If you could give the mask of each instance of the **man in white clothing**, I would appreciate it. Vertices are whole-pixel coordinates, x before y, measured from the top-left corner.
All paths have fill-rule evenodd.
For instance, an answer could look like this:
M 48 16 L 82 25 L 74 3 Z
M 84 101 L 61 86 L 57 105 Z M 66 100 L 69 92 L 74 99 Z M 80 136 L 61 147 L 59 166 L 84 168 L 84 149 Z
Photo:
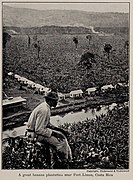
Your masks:
M 49 92 L 45 97 L 45 101 L 43 102 L 34 109 L 31 114 L 28 121 L 27 127 L 27 131 L 32 132 L 34 132 L 37 136 L 38 141 L 42 142 L 47 143 L 55 148 L 59 156 L 63 163 L 63 164 L 67 164 L 67 168 L 68 166 L 67 162 L 68 162 L 72 160 L 72 155 L 71 150 L 66 137 L 65 135 L 66 133 L 64 130 L 54 126 L 50 123 L 51 109 L 51 107 L 56 107 L 56 106 L 58 102 L 58 96 L 56 92 Z

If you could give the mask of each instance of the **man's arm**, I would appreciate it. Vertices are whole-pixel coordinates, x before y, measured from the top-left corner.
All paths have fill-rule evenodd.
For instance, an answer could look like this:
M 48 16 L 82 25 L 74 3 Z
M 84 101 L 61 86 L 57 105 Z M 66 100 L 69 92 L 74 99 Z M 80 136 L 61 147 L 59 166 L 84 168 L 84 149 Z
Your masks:
M 64 141 L 65 137 L 64 134 L 61 133 L 61 132 L 54 130 L 52 131 L 52 135 L 50 135 L 55 137 L 60 141 Z
M 48 126 L 49 128 L 54 130 L 54 129 L 58 128 L 49 122 Z
M 49 123 L 48 127 L 53 130 L 59 131 L 60 132 L 67 137 L 69 135 L 68 131 L 65 130 L 61 128 L 55 126 L 50 123 Z

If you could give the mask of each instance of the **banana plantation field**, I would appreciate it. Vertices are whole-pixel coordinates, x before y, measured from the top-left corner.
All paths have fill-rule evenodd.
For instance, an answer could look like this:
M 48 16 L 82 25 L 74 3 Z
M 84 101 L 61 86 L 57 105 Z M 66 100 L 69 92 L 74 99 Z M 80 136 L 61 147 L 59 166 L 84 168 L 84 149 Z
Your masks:
M 11 39 L 7 43 L 6 47 L 3 51 L 3 82 L 5 82 L 5 87 L 9 88 L 15 84 L 10 84 L 10 79 L 8 79 L 7 73 L 10 71 L 25 77 L 31 80 L 44 85 L 47 87 L 54 88 L 61 92 L 70 92 L 71 90 L 80 89 L 80 88 L 84 90 L 89 87 L 105 85 L 110 83 L 115 84 L 119 82 L 127 82 L 128 80 L 129 67 L 128 52 L 128 48 L 125 43 L 128 39 L 128 36 L 124 34 L 114 35 L 101 36 L 96 34 L 90 34 L 91 38 L 87 38 L 87 34 L 79 35 L 35 35 L 29 35 L 29 40 L 27 35 L 11 35 Z M 110 44 L 112 48 L 108 53 L 105 51 L 104 46 L 106 44 Z M 94 56 L 86 60 L 84 55 L 88 52 Z M 73 37 L 75 37 L 79 40 L 77 44 L 73 41 Z
M 96 87 L 100 89 L 103 85 L 107 85 L 112 84 L 113 86 L 119 83 L 124 83 L 128 84 L 129 76 L 129 50 L 128 35 L 123 33 L 108 34 L 104 35 L 99 33 L 94 34 L 70 34 L 64 35 L 58 34 L 52 34 L 44 35 L 36 34 L 22 35 L 18 34 L 12 35 L 9 41 L 7 41 L 6 46 L 3 50 L 3 91 L 13 97 L 22 95 L 27 101 L 28 110 L 32 109 L 43 100 L 42 95 L 36 94 L 31 90 L 18 88 L 20 84 L 11 77 L 7 76 L 10 71 L 51 89 L 55 89 L 67 95 L 70 91 L 82 89 L 84 93 L 86 89 L 90 87 Z M 69 132 L 68 141 L 72 149 L 73 157 L 73 161 L 70 167 L 72 169 L 93 169 L 97 168 L 110 169 L 129 169 L 129 107 L 124 104 L 124 101 L 122 106 L 109 111 L 106 115 L 97 116 L 97 117 L 91 120 L 84 120 L 83 122 L 71 123 L 67 123 L 61 126 Z M 27 169 L 27 156 L 24 157 L 25 151 L 20 138 L 17 142 L 15 149 L 11 147 L 12 142 L 9 141 L 7 149 L 3 149 L 3 160 L 2 169 Z M 37 169 L 49 168 L 46 166 L 44 167 L 35 163 Z M 112 99 L 118 95 L 112 94 L 108 97 Z M 88 99 L 83 99 L 87 101 L 95 97 L 88 97 Z M 128 89 L 124 95 L 128 96 Z M 107 97 L 102 96 L 104 102 Z M 96 98 L 101 98 L 99 94 Z

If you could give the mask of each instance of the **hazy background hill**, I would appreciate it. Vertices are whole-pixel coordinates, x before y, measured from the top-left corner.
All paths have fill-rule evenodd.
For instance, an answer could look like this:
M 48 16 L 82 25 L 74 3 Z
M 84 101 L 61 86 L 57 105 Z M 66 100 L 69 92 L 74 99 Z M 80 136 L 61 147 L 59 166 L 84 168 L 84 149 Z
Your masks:
M 51 26 L 51 25 L 58 26 L 80 26 L 87 27 L 91 26 L 98 27 L 127 27 L 128 25 L 128 13 L 102 13 L 90 12 L 74 10 L 38 10 L 19 8 L 15 8 L 7 6 L 3 6 L 3 25 L 6 26 L 28 27 L 32 27 Z

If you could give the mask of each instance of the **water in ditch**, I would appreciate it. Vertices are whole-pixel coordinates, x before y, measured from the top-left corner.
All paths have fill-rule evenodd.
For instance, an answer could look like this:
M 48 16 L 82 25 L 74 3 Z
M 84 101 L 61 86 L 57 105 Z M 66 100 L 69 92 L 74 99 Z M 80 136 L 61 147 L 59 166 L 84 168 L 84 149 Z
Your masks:
M 53 116 L 52 116 L 50 121 L 51 121 L 52 124 L 56 126 L 63 125 L 65 123 L 74 123 L 74 122 L 76 123 L 80 121 L 86 120 L 86 119 L 90 120 L 95 118 L 96 116 L 100 116 L 101 114 L 105 114 L 110 110 L 111 110 L 116 106 L 118 105 L 115 103 L 110 104 L 112 105 L 101 105 L 100 107 L 94 108 L 89 108 L 89 107 L 85 109 L 83 109 L 80 111 L 75 112 L 71 112 L 59 115 Z M 12 134 L 23 135 L 25 131 L 26 127 L 26 123 L 24 126 L 18 127 L 11 130 L 9 130 L 3 131 L 2 136 L 2 138 L 5 138 L 9 136 L 12 136 Z

